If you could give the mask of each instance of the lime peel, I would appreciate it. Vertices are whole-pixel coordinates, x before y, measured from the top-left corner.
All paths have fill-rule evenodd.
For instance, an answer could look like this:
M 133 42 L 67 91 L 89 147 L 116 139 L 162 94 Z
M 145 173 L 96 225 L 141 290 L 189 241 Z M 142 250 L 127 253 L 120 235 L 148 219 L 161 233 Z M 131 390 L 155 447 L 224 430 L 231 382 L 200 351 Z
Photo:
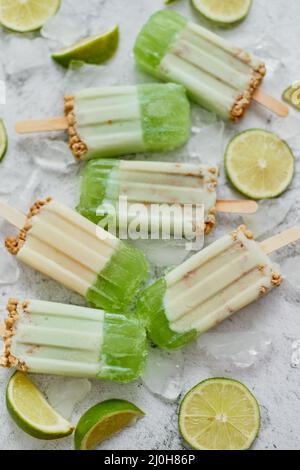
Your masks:
M 13 419 L 20 428 L 28 434 L 36 438 L 48 440 L 63 438 L 69 435 L 73 432 L 73 426 L 56 412 L 48 403 L 43 395 L 24 373 L 16 372 L 10 379 L 7 387 L 6 396 L 6 403 L 8 411 Z
M 0 118 L 0 162 L 4 157 L 5 155 L 7 150 L 8 142 L 7 134 L 4 122 Z
M 274 133 L 261 129 L 249 129 L 238 134 L 232 138 L 227 147 L 225 153 L 225 167 L 228 178 L 234 187 L 240 192 L 246 196 L 256 200 L 263 199 L 269 199 L 277 197 L 287 190 L 293 179 L 295 172 L 295 160 L 292 152 L 287 143 L 281 139 Z
M 53 16 L 59 9 L 61 2 L 60 0 L 28 0 L 24 1 L 16 0 L 0 0 L 0 23 L 8 29 L 19 32 L 27 32 L 34 31 L 41 28 L 49 18 Z
M 179 413 L 179 429 L 182 436 L 189 446 L 198 450 L 245 450 L 250 448 L 257 437 L 260 429 L 260 410 L 256 399 L 246 386 L 236 380 L 223 378 L 212 378 L 204 381 L 198 384 L 189 391 L 181 402 Z
M 207 19 L 216 23 L 220 25 L 233 25 L 242 21 L 247 17 L 250 11 L 252 4 L 252 0 L 192 0 L 193 5 L 197 11 L 201 14 Z
M 124 428 L 134 423 L 139 418 L 144 416 L 143 412 L 133 404 L 125 400 L 111 399 L 97 404 L 91 408 L 82 416 L 77 425 L 74 438 L 75 444 L 75 449 L 80 450 L 89 450 L 110 437 Z
M 52 54 L 52 58 L 61 65 L 67 68 L 71 62 L 84 62 L 98 65 L 110 59 L 117 50 L 119 41 L 119 29 L 118 25 L 115 25 L 111 28 L 103 33 L 86 38 L 78 42 L 71 46 Z

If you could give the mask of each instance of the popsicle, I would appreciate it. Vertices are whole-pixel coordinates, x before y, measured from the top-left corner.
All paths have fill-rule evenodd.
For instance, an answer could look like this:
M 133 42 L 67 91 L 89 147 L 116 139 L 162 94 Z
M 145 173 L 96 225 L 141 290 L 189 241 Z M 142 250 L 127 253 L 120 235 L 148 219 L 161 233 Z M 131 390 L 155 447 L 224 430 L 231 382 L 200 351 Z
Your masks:
M 266 68 L 264 63 L 247 52 L 231 44 L 215 34 L 199 25 L 189 21 L 174 10 L 163 10 L 155 13 L 150 18 L 141 31 L 136 41 L 134 52 L 137 63 L 143 70 L 164 81 L 171 81 L 182 84 L 186 88 L 191 99 L 205 108 L 215 113 L 226 121 L 239 121 L 251 103 L 253 98 L 281 116 L 288 116 L 288 108 L 281 102 L 272 97 L 265 94 L 259 87 L 266 73 Z
M 158 346 L 165 349 L 176 349 L 184 346 L 201 334 L 212 328 L 239 310 L 263 296 L 282 283 L 282 278 L 278 267 L 271 262 L 267 254 L 287 244 L 300 239 L 300 228 L 291 229 L 260 244 L 254 241 L 250 232 L 243 226 L 233 232 L 221 238 L 180 265 L 150 286 L 140 295 L 138 306 L 138 314 L 143 319 L 151 340 Z
M 238 201 L 229 201 L 217 200 L 216 193 L 219 171 L 216 166 L 194 164 L 145 161 L 103 160 L 93 160 L 86 164 L 82 177 L 80 202 L 77 209 L 84 216 L 95 223 L 99 222 L 104 214 L 100 211 L 101 207 L 118 207 L 119 197 L 127 196 L 128 219 L 130 223 L 131 211 L 134 215 L 133 207 L 137 203 L 143 204 L 150 210 L 150 204 L 178 204 L 182 207 L 185 203 L 194 206 L 203 204 L 205 211 L 205 234 L 209 233 L 215 225 L 217 212 L 254 213 L 257 208 L 257 202 L 244 200 Z M 191 226 L 197 224 L 193 213 L 191 221 Z M 153 213 L 148 216 L 153 218 Z
M 0 202 L 0 215 L 21 229 L 17 237 L 7 238 L 5 243 L 8 251 L 24 263 L 48 276 L 81 295 L 92 305 L 110 312 L 117 312 L 124 313 L 130 306 L 136 294 L 148 275 L 148 268 L 143 253 L 126 244 L 69 208 L 49 198 L 44 201 L 37 201 L 31 208 L 27 217 Z
M 5 330 L 3 336 L 4 346 L 0 364 L 6 368 L 15 367 L 20 370 L 26 372 L 106 379 L 124 382 L 135 380 L 142 373 L 146 352 L 146 333 L 138 318 L 129 318 L 121 314 L 113 314 L 89 308 L 35 300 L 20 301 L 16 299 L 10 299 L 7 306 L 8 314 L 5 323 Z
M 190 107 L 184 87 L 172 83 L 167 84 L 147 84 L 135 86 L 122 86 L 90 88 L 65 97 L 65 117 L 47 120 L 27 121 L 16 124 L 17 132 L 22 133 L 68 129 L 69 135 L 69 146 L 76 159 L 83 160 L 94 158 L 109 158 L 131 153 L 148 152 L 160 152 L 172 150 L 185 144 L 189 137 L 191 124 Z

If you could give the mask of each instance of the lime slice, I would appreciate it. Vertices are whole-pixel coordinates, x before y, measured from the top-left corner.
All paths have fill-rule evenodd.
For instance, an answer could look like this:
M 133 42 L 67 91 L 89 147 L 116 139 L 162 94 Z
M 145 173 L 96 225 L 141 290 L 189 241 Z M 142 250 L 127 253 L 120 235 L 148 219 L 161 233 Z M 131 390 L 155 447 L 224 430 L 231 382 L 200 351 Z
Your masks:
M 265 199 L 277 197 L 283 193 L 289 186 L 292 182 L 295 170 L 295 162 L 294 157 L 288 145 L 275 134 L 261 129 L 251 129 L 238 134 L 229 142 L 225 154 L 225 166 L 228 178 L 236 189 L 248 197 L 255 199 Z
M 7 408 L 12 418 L 21 429 L 32 436 L 41 439 L 49 440 L 62 438 L 71 434 L 73 431 L 73 426 L 52 409 L 42 394 L 26 375 L 20 372 L 16 372 L 10 379 L 7 387 L 6 398 Z
M 6 130 L 4 123 L 1 119 L 0 122 L 0 162 L 6 154 L 8 142 Z
M 285 90 L 282 96 L 284 100 L 298 110 L 300 110 L 300 82 L 296 82 Z
M 82 416 L 77 425 L 75 432 L 75 448 L 78 450 L 89 450 L 93 448 L 98 444 L 107 439 L 124 428 L 134 423 L 137 418 L 145 416 L 141 410 L 131 403 L 123 400 L 112 399 L 100 403 L 91 408 Z
M 33 31 L 41 28 L 48 19 L 56 13 L 60 6 L 60 0 L 0 0 L 0 23 L 4 26 L 14 31 L 23 32 Z
M 79 61 L 94 64 L 101 64 L 112 57 L 117 49 L 119 40 L 119 29 L 117 24 L 109 30 L 99 35 L 95 35 L 82 40 L 75 44 L 69 47 L 52 54 L 52 58 L 64 67 L 68 67 L 71 61 Z
M 259 406 L 255 398 L 247 388 L 241 383 L 231 379 L 215 378 L 200 383 L 190 390 L 184 398 L 181 404 L 179 412 L 179 428 L 181 434 L 190 447 L 199 450 L 245 450 L 250 448 L 259 433 L 260 425 L 260 413 Z
M 243 20 L 248 16 L 252 4 L 252 0 L 192 0 L 195 9 L 199 11 L 202 15 L 208 19 L 216 23 L 227 25 L 234 24 Z

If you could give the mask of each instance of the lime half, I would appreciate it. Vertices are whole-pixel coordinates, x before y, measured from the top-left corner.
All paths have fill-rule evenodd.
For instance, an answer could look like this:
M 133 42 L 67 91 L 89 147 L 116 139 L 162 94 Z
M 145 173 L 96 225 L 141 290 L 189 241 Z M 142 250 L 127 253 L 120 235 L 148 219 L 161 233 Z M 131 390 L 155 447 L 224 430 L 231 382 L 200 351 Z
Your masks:
M 73 432 L 73 426 L 53 410 L 41 393 L 25 374 L 17 371 L 10 379 L 7 387 L 6 398 L 7 408 L 12 418 L 21 429 L 32 436 L 41 439 L 49 440 L 62 438 L 69 435 Z
M 124 428 L 134 423 L 136 419 L 144 416 L 144 413 L 132 403 L 122 400 L 112 399 L 100 403 L 89 409 L 81 418 L 77 425 L 75 432 L 75 448 L 78 450 L 89 450 L 93 448 L 98 444 L 107 439 Z
M 82 40 L 75 44 L 69 47 L 52 54 L 52 58 L 64 67 L 68 67 L 71 61 L 79 61 L 94 64 L 101 64 L 112 57 L 117 49 L 119 40 L 119 29 L 117 24 L 109 30 L 99 35 L 95 35 Z
M 236 189 L 248 197 L 255 199 L 267 199 L 276 197 L 282 194 L 289 186 L 292 182 L 295 170 L 295 160 L 292 152 L 287 143 L 279 138 L 276 134 L 260 129 L 251 129 L 238 134 L 229 142 L 225 154 L 225 166 L 228 178 Z
M 4 26 L 12 30 L 20 32 L 34 31 L 42 27 L 47 20 L 56 13 L 60 6 L 60 0 L 0 0 L 0 23 Z
M 282 96 L 284 100 L 298 110 L 300 110 L 300 82 L 296 82 L 285 90 Z
M 247 388 L 241 383 L 231 379 L 215 378 L 200 383 L 190 390 L 184 398 L 181 404 L 179 412 L 179 426 L 180 432 L 186 442 L 193 448 L 199 450 L 245 450 L 250 448 L 259 433 L 260 425 L 260 413 L 259 406 L 255 398 Z
M 1 119 L 0 122 L 0 162 L 6 154 L 8 142 L 6 129 L 3 121 Z
M 208 19 L 216 23 L 227 25 L 234 24 L 241 21 L 245 19 L 249 13 L 252 4 L 252 0 L 192 0 L 195 9 Z

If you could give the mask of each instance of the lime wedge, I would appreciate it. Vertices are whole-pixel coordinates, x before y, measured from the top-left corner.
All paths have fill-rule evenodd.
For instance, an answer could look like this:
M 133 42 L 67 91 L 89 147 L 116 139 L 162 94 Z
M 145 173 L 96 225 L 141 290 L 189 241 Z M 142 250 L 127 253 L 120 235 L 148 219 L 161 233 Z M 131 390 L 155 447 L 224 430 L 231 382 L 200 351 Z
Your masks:
M 48 19 L 56 13 L 60 6 L 60 0 L 0 0 L 0 23 L 4 26 L 14 31 L 23 32 L 33 31 L 41 28 Z
M 119 29 L 117 24 L 109 30 L 99 35 L 95 35 L 82 40 L 75 44 L 69 47 L 52 54 L 52 58 L 61 65 L 67 68 L 71 61 L 79 61 L 94 64 L 101 64 L 112 57 L 117 49 L 119 40 Z
M 0 162 L 6 154 L 8 142 L 6 129 L 3 121 L 0 118 Z
M 190 390 L 184 398 L 181 404 L 179 412 L 179 427 L 181 435 L 190 447 L 199 450 L 245 450 L 250 448 L 259 433 L 260 425 L 260 413 L 259 406 L 255 398 L 247 388 L 241 383 L 231 379 L 215 378 L 200 383 Z
M 7 408 L 12 418 L 21 429 L 32 436 L 41 439 L 49 440 L 62 438 L 69 435 L 73 432 L 73 426 L 53 410 L 41 393 L 25 374 L 17 371 L 10 379 L 7 387 L 6 398 Z
M 296 82 L 285 90 L 282 96 L 284 100 L 298 110 L 300 110 L 300 82 Z
M 234 187 L 243 194 L 253 199 L 264 199 L 273 198 L 279 196 L 288 188 L 292 181 L 295 171 L 295 160 L 290 148 L 285 141 L 281 140 L 277 135 L 267 131 L 259 129 L 251 129 L 238 134 L 229 142 L 225 154 L 225 166 L 228 177 Z
M 240 22 L 245 19 L 248 15 L 250 11 L 252 3 L 252 0 L 192 0 L 194 6 L 196 10 L 202 14 L 207 19 L 219 24 L 230 25 Z
M 75 432 L 75 448 L 78 450 L 89 450 L 93 448 L 98 444 L 107 439 L 127 426 L 131 425 L 139 418 L 144 416 L 144 414 L 141 410 L 131 403 L 123 400 L 112 399 L 100 403 L 91 408 L 82 416 L 77 425 Z

